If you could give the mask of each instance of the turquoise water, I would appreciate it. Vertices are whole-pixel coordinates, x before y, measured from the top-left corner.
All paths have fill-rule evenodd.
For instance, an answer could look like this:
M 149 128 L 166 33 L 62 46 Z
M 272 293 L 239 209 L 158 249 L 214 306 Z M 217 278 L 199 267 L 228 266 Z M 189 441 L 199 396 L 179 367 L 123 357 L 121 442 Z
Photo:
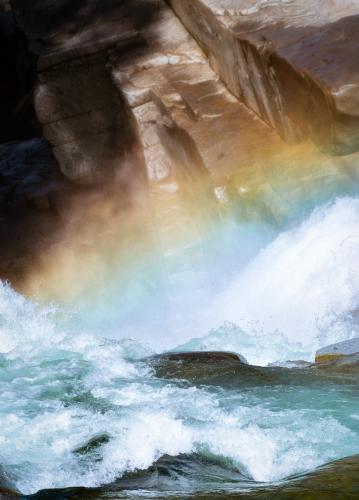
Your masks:
M 326 344 L 358 335 L 359 287 L 359 199 L 343 198 L 316 210 L 303 222 L 282 233 L 262 247 L 250 261 L 238 267 L 215 292 L 205 293 L 192 302 L 187 298 L 178 318 L 169 318 L 165 328 L 129 323 L 112 332 L 111 339 L 99 335 L 95 328 L 85 328 L 80 313 L 64 311 L 54 306 L 39 306 L 22 297 L 5 284 L 0 287 L 0 423 L 0 462 L 13 485 L 27 495 L 42 489 L 80 486 L 93 487 L 111 483 L 129 472 L 144 470 L 166 456 L 190 464 L 204 460 L 210 474 L 215 466 L 219 483 L 222 474 L 228 484 L 240 485 L 242 481 L 273 482 L 314 468 L 331 460 L 359 453 L 359 380 L 356 373 L 330 377 L 309 374 L 304 370 L 275 368 L 272 377 L 252 380 L 230 377 L 218 385 L 157 378 L 149 364 L 141 360 L 152 353 L 167 350 L 230 350 L 243 354 L 250 363 L 259 365 L 298 358 L 312 360 L 316 349 Z M 203 478 L 199 477 L 176 483 L 182 489 L 200 489 Z M 101 311 L 114 308 L 114 300 L 101 306 Z M 153 312 L 162 305 L 152 301 Z

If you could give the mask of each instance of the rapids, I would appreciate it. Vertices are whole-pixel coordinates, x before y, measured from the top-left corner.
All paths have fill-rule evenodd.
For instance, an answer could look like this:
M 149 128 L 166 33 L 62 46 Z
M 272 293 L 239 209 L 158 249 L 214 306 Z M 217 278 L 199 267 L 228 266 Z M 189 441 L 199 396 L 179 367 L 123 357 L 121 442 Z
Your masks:
M 185 303 L 178 320 L 174 322 L 175 332 L 156 331 L 156 327 L 129 323 L 108 338 L 108 331 L 101 335 L 82 321 L 83 312 L 63 310 L 55 305 L 39 305 L 23 297 L 3 283 L 0 288 L 0 462 L 12 484 L 26 495 L 42 489 L 82 486 L 93 487 L 111 483 L 131 472 L 147 469 L 159 460 L 169 457 L 195 464 L 198 460 L 217 468 L 215 474 L 219 482 L 272 482 L 307 471 L 327 462 L 359 452 L 358 378 L 319 379 L 307 384 L 296 369 L 295 383 L 289 384 L 274 379 L 265 383 L 255 382 L 249 387 L 240 380 L 219 386 L 158 378 L 144 358 L 152 353 L 167 350 L 230 350 L 243 354 L 250 363 L 259 365 L 298 358 L 312 360 L 316 349 L 326 344 L 358 335 L 359 293 L 359 199 L 347 197 L 319 207 L 305 220 L 294 225 L 264 244 L 249 262 L 239 262 L 235 273 L 226 273 L 218 288 L 193 300 L 191 308 L 188 297 L 194 284 L 189 280 Z M 191 490 L 200 488 L 199 479 L 185 482 L 180 487 Z M 101 315 L 113 308 L 114 300 L 102 304 Z M 149 308 L 156 315 L 161 305 L 151 301 Z M 167 312 L 173 314 L 173 305 Z

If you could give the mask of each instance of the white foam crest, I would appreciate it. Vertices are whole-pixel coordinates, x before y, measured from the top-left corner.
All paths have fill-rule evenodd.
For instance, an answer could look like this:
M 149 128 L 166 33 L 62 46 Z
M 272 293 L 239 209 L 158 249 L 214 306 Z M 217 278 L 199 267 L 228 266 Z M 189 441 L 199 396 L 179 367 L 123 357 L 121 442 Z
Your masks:
M 56 309 L 50 306 L 41 308 L 13 290 L 9 285 L 0 281 L 0 353 L 9 353 L 16 350 L 21 351 L 33 351 L 45 343 L 57 342 L 61 340 L 63 336 L 55 327 L 55 323 L 54 318 L 56 314 Z
M 308 394 L 308 409 L 277 410 L 278 401 L 273 399 L 274 409 L 270 409 L 271 399 L 264 401 L 262 393 L 215 392 L 195 387 L 181 387 L 149 378 L 125 381 L 115 373 L 97 374 L 98 367 L 96 363 L 90 367 L 94 377 L 84 374 L 82 381 L 78 373 L 73 375 L 77 381 L 75 387 L 83 385 L 83 391 L 104 405 L 105 411 L 100 411 L 90 405 L 66 404 L 49 396 L 43 402 L 43 395 L 58 389 L 57 373 L 44 373 L 42 384 L 34 387 L 29 375 L 28 387 L 21 382 L 21 392 L 15 392 L 20 381 L 16 378 L 13 387 L 16 408 L 1 417 L 2 425 L 0 431 L 1 461 L 5 466 L 15 463 L 21 472 L 16 486 L 26 494 L 45 488 L 73 486 L 96 486 L 114 481 L 128 471 L 145 469 L 162 456 L 196 452 L 213 454 L 231 461 L 241 471 L 258 481 L 273 481 L 314 467 L 337 457 L 354 453 L 359 445 L 358 436 L 329 414 L 314 406 L 312 395 Z M 99 447 L 100 460 L 78 455 L 73 451 L 84 446 L 92 437 L 107 434 L 112 439 Z M 67 369 L 74 369 L 71 363 Z

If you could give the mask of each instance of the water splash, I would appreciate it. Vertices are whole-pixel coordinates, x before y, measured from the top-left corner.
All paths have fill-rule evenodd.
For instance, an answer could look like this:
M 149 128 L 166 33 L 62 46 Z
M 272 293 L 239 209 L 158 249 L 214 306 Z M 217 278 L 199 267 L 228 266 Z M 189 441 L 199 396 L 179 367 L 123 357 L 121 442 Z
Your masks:
M 202 326 L 213 331 L 201 340 L 191 341 L 186 348 L 229 349 L 243 353 L 252 362 L 264 363 L 278 359 L 301 356 L 306 359 L 313 359 L 314 352 L 321 346 L 359 335 L 359 276 L 356 271 L 359 265 L 359 198 L 340 198 L 330 204 L 315 210 L 309 218 L 300 225 L 281 234 L 255 257 L 249 265 L 235 276 L 227 287 L 210 301 L 200 313 Z
M 137 340 L 108 340 L 88 332 L 68 329 L 67 314 L 54 307 L 40 307 L 16 293 L 3 283 L 0 288 L 0 365 L 0 389 L 2 396 L 0 412 L 0 461 L 19 489 L 28 494 L 43 488 L 83 485 L 94 486 L 113 481 L 127 471 L 145 468 L 162 456 L 195 453 L 227 461 L 240 472 L 258 481 L 273 481 L 314 467 L 329 460 L 358 452 L 359 435 L 355 389 L 347 387 L 254 387 L 251 391 L 187 386 L 155 379 L 149 367 L 137 360 L 152 352 L 143 346 L 152 336 L 151 330 L 144 335 L 134 329 L 119 330 L 118 338 L 132 333 Z M 281 234 L 269 244 L 217 294 L 193 309 L 183 321 L 182 343 L 186 349 L 228 349 L 241 352 L 251 361 L 266 363 L 281 358 L 311 356 L 315 348 L 324 343 L 350 337 L 357 333 L 357 312 L 359 304 L 359 279 L 355 272 L 359 262 L 359 198 L 343 198 L 317 210 L 302 224 Z M 84 454 L 75 452 L 96 438 L 99 444 L 95 451 Z M 172 339 L 168 331 L 168 346 L 174 349 L 179 337 Z

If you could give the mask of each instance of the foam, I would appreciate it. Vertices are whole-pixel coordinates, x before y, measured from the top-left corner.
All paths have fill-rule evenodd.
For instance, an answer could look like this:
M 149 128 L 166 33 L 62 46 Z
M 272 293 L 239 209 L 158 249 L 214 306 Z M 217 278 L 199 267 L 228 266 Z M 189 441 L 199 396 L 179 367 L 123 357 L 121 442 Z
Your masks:
M 134 340 L 106 340 L 89 333 L 66 329 L 62 311 L 52 306 L 40 307 L 16 293 L 7 285 L 0 284 L 0 348 L 1 354 L 0 389 L 3 401 L 0 410 L 0 462 L 15 480 L 17 487 L 26 494 L 45 488 L 75 486 L 97 486 L 114 480 L 126 472 L 146 468 L 164 454 L 199 453 L 223 458 L 256 481 L 273 481 L 313 468 L 330 460 L 356 453 L 359 446 L 356 401 L 344 391 L 328 394 L 326 388 L 288 388 L 284 390 L 254 388 L 250 392 L 230 391 L 181 386 L 153 378 L 150 369 L 136 360 L 152 352 Z M 354 336 L 357 332 L 355 323 L 359 302 L 359 278 L 356 272 L 359 262 L 359 199 L 343 198 L 317 210 L 302 224 L 281 234 L 232 279 L 226 289 L 202 304 L 202 308 L 191 313 L 182 340 L 187 344 L 181 348 L 228 349 L 241 352 L 250 360 L 262 363 L 292 356 L 310 357 L 318 346 Z M 73 452 L 94 437 L 105 433 L 111 436 L 98 450 L 100 461 Z
M 358 320 L 359 308 L 359 276 L 356 270 L 359 266 L 359 198 L 340 198 L 329 205 L 316 209 L 308 219 L 299 226 L 280 234 L 277 238 L 259 253 L 245 269 L 234 277 L 228 287 L 212 299 L 202 312 L 202 323 L 211 334 L 203 337 L 203 347 L 215 349 L 228 349 L 240 352 L 251 362 L 263 364 L 276 360 L 295 359 L 299 356 L 305 359 L 312 359 L 316 350 L 321 346 L 350 338 L 359 334 Z M 201 340 L 189 343 L 188 348 L 201 348 Z

